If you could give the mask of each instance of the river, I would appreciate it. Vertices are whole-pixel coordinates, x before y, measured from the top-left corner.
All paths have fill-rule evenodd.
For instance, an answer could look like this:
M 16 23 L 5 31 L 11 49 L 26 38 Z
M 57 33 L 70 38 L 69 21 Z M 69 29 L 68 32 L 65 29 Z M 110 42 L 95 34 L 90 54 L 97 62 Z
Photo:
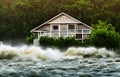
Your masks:
M 13 46 L 15 47 L 8 45 L 0 45 L 0 77 L 120 77 L 120 59 L 119 55 L 118 55 L 112 51 L 108 51 L 108 50 L 104 48 L 86 47 L 71 47 L 69 48 L 65 51 L 61 51 L 57 49 L 48 48 L 44 49 L 40 47 L 34 46 L 29 46 L 25 45 L 19 46 Z

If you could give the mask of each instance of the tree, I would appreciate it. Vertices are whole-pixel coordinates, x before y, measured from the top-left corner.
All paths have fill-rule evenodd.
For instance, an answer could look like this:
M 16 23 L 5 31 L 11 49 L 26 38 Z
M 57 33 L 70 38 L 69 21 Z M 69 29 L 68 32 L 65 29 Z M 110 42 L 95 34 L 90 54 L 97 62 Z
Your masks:
M 119 48 L 120 44 L 120 37 L 119 33 L 117 33 L 112 25 L 113 24 L 108 24 L 105 22 L 99 21 L 98 24 L 92 25 L 93 29 L 94 28 L 91 37 L 90 35 L 91 43 L 97 47 L 105 47 L 109 49 L 114 49 Z

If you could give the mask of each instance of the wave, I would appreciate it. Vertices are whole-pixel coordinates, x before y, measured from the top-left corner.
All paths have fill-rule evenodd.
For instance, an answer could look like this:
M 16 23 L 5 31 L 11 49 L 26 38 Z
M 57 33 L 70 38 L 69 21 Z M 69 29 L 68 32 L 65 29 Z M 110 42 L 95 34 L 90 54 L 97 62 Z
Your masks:
M 104 57 L 115 57 L 116 55 L 113 51 L 109 51 L 105 48 L 102 48 L 98 49 L 94 47 L 77 47 L 79 48 L 71 47 L 69 48 L 64 52 L 59 51 L 61 50 L 49 48 L 45 49 L 40 48 L 42 47 L 32 46 L 28 46 L 26 45 L 14 47 L 9 45 L 0 45 L 0 59 L 5 59 L 16 60 L 29 61 L 33 61 L 48 60 L 60 60 L 66 58 L 72 58 L 77 56 L 78 57 L 93 57 L 97 58 Z
M 36 61 L 43 60 L 58 60 L 62 57 L 62 53 L 58 50 L 50 48 L 48 48 L 45 50 L 40 47 L 34 46 L 29 46 L 23 45 L 25 46 L 14 47 L 5 45 L 1 45 L 3 46 L 0 46 L 0 59 L 9 59 L 22 60 L 26 60 L 24 61 L 28 60 L 32 60 Z
M 82 47 L 77 48 L 73 47 L 70 47 L 72 48 L 68 48 L 67 52 L 64 54 L 67 56 L 71 56 L 69 55 L 76 56 L 89 57 L 98 57 L 96 58 L 105 57 L 114 57 L 117 55 L 112 51 L 110 51 L 105 48 L 102 48 L 98 49 L 94 47 L 86 47 L 88 48 Z

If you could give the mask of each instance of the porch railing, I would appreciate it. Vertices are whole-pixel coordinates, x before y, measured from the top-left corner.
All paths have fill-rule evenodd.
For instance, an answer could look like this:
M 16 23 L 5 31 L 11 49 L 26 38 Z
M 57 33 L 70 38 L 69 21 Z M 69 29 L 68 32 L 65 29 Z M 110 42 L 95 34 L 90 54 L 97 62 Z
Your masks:
M 55 37 L 64 36 L 65 37 L 70 36 L 74 36 L 76 34 L 91 34 L 91 30 L 89 29 L 75 29 L 77 30 L 73 29 L 69 29 L 68 31 L 66 30 L 59 30 L 61 31 L 57 30 L 53 30 L 50 32 L 51 31 L 47 31 L 39 34 L 41 35 L 39 36 L 50 36 Z

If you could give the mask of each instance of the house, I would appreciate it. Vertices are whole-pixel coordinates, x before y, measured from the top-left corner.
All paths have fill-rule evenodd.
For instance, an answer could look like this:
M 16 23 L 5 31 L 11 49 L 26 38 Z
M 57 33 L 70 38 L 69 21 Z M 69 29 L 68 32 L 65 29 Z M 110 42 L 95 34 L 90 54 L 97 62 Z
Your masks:
M 65 13 L 61 13 L 56 16 L 52 18 L 44 23 L 33 29 L 30 31 L 36 35 L 36 38 L 34 40 L 34 44 L 38 43 L 40 37 L 42 36 L 57 37 L 55 38 L 60 37 L 70 37 L 75 36 L 76 38 L 76 40 L 82 40 L 82 41 L 87 38 L 88 38 L 91 33 L 91 30 L 92 28 L 86 24 L 76 19 Z

